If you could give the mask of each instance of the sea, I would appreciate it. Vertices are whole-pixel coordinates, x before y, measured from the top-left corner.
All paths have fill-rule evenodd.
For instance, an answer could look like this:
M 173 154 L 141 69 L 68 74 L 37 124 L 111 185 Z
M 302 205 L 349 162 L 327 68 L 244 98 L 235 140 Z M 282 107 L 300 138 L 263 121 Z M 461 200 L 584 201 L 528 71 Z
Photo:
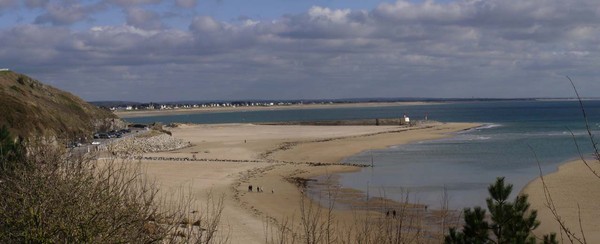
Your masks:
M 367 197 L 384 197 L 400 201 L 408 197 L 411 202 L 425 204 L 434 209 L 446 202 L 449 208 L 458 210 L 467 207 L 484 206 L 488 187 L 498 177 L 505 177 L 505 181 L 513 185 L 513 198 L 529 182 L 539 176 L 541 170 L 544 175 L 556 171 L 560 164 L 583 156 L 588 157 L 592 154 L 592 145 L 586 129 L 586 120 L 594 136 L 598 136 L 600 129 L 600 101 L 592 100 L 582 101 L 588 117 L 584 117 L 578 101 L 573 100 L 561 101 L 520 100 L 516 101 L 490 101 L 439 103 L 424 105 L 409 105 L 370 107 L 338 107 L 328 108 L 200 113 L 196 114 L 142 117 L 125 119 L 135 123 L 163 122 L 200 123 L 245 123 L 390 118 L 397 118 L 406 114 L 413 120 L 427 119 L 443 122 L 480 122 L 480 127 L 455 133 L 452 137 L 392 146 L 386 149 L 366 151 L 344 159 L 346 163 L 361 162 L 373 162 L 373 166 L 354 173 L 339 174 L 340 186 L 362 190 Z

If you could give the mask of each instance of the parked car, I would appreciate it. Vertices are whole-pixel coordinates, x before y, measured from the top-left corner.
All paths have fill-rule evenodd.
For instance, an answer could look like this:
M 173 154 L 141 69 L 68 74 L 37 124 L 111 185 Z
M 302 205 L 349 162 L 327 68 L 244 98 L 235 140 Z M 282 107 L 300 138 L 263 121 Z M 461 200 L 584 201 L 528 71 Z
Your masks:
M 74 148 L 82 146 L 82 143 L 78 142 L 71 142 L 67 144 L 67 148 Z

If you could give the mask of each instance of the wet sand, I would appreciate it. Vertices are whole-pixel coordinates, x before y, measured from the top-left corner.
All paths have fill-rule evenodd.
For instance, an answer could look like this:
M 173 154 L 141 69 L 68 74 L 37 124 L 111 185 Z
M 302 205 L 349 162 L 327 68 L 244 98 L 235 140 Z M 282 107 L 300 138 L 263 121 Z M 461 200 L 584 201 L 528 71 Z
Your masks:
M 182 157 L 202 159 L 211 159 L 207 162 L 189 161 L 166 161 L 142 160 L 150 176 L 156 179 L 159 185 L 166 191 L 172 191 L 183 186 L 191 190 L 201 202 L 205 196 L 206 191 L 211 190 L 217 195 L 225 194 L 225 207 L 221 233 L 229 233 L 232 243 L 265 243 L 265 226 L 273 224 L 272 220 L 298 219 L 299 207 L 306 194 L 290 179 L 294 177 L 305 178 L 358 170 L 361 168 L 338 164 L 342 159 L 363 151 L 411 142 L 449 137 L 454 132 L 479 126 L 471 123 L 433 123 L 424 126 L 405 128 L 397 126 L 315 126 L 232 124 L 212 125 L 184 125 L 171 129 L 174 136 L 193 143 L 191 147 L 170 152 L 150 153 L 143 156 L 152 157 Z M 335 210 L 336 221 L 343 223 L 355 221 L 356 211 Z M 265 192 L 248 192 L 248 185 L 260 186 Z M 323 166 L 314 166 L 306 162 L 323 164 Z M 244 160 L 253 162 L 234 162 L 234 160 Z M 304 203 L 316 206 L 311 200 Z

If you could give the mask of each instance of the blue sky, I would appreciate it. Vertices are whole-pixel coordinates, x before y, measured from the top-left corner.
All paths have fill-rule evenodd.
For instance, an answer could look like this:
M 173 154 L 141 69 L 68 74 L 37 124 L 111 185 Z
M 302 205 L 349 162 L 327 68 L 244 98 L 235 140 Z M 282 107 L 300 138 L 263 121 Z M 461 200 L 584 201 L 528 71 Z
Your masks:
M 600 76 L 600 3 L 594 0 L 563 1 L 559 0 L 491 0 L 419 1 L 397 0 L 382 1 L 336 0 L 254 0 L 101 0 L 87 1 L 65 0 L 0 0 L 0 65 L 28 75 L 89 100 L 118 100 L 151 101 L 261 98 L 270 99 L 376 97 L 572 97 L 565 75 L 572 76 L 585 96 L 594 96 L 600 85 L 596 78 Z

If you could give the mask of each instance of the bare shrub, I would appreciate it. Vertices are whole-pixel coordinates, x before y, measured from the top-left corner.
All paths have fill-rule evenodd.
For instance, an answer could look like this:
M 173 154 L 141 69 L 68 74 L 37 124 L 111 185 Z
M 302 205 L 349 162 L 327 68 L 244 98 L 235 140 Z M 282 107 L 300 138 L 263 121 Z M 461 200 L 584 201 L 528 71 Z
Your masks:
M 275 219 L 267 217 L 265 220 L 264 232 L 265 236 L 265 243 L 272 244 L 293 244 L 297 242 L 299 238 L 298 238 L 296 233 L 292 230 L 294 222 L 293 218 L 291 219 L 284 218 L 278 222 Z
M 229 243 L 230 229 L 221 225 L 221 219 L 224 208 L 224 203 L 225 195 L 215 196 L 212 191 L 207 191 L 204 202 L 198 202 L 192 197 L 191 190 L 188 191 L 180 190 L 177 197 L 170 201 L 172 205 L 169 209 L 175 209 L 177 214 L 171 218 L 170 222 L 164 223 L 167 225 L 175 225 L 175 232 L 171 231 L 171 236 L 165 240 L 169 243 Z
M 98 160 L 93 156 L 75 151 L 67 151 L 63 148 L 54 146 L 52 142 L 37 139 L 27 142 L 27 157 L 14 165 L 21 165 L 1 173 L 0 189 L 0 243 L 148 243 L 155 242 L 178 243 L 217 243 L 215 236 L 223 208 L 223 197 L 219 198 L 209 197 L 206 204 L 191 215 L 189 209 L 195 203 L 191 197 L 183 198 L 172 207 L 173 199 L 159 197 L 159 190 L 154 182 L 149 180 L 143 172 L 140 162 L 113 158 Z M 190 228 L 181 228 L 180 224 L 185 217 L 193 220 Z
M 335 234 L 337 223 L 333 214 L 337 192 L 338 191 L 328 188 L 327 193 L 327 206 L 324 208 L 313 202 L 303 194 L 301 195 L 300 204 L 300 220 L 302 234 L 301 238 L 304 243 L 335 243 L 337 238 Z
M 381 192 L 382 197 L 369 201 L 365 211 L 359 212 L 357 216 L 363 215 L 354 222 L 356 231 L 354 234 L 354 241 L 362 243 L 423 243 L 426 230 L 424 223 L 425 215 L 424 208 L 418 207 L 410 202 L 411 200 L 407 191 L 402 194 L 402 201 L 398 202 L 387 201 L 385 192 Z

